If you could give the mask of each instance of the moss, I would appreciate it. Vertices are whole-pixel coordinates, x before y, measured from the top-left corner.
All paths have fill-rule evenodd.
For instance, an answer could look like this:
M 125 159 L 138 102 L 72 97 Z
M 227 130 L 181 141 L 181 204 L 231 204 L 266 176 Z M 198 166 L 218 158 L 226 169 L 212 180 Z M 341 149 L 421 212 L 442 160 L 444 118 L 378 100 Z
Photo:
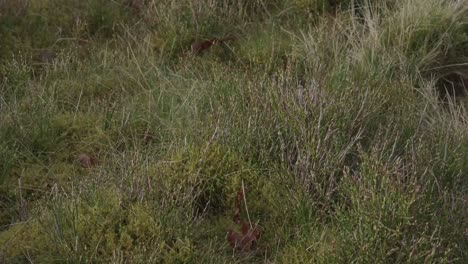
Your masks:
M 76 119 L 77 115 L 70 113 L 65 113 L 63 114 L 58 114 L 51 118 L 50 122 L 51 128 L 57 131 L 60 136 L 68 141 L 76 141 L 79 135 L 88 134 L 93 127 L 93 120 L 87 116 L 78 116 L 78 119 Z
M 193 246 L 188 238 L 172 238 L 171 229 L 164 229 L 159 216 L 162 212 L 155 212 L 153 207 L 143 204 L 135 204 L 128 208 L 122 207 L 122 197 L 113 190 L 103 190 L 83 200 L 77 200 L 63 199 L 46 210 L 35 216 L 30 222 L 23 224 L 16 224 L 0 234 L 0 242 L 4 245 L 1 249 L 7 260 L 23 256 L 27 251 L 32 256 L 38 259 L 54 259 L 46 252 L 50 252 L 54 255 L 70 256 L 70 260 L 80 257 L 90 261 L 98 259 L 110 259 L 117 250 L 125 255 L 137 256 L 143 254 L 151 254 L 155 252 L 147 252 L 148 248 L 160 248 L 160 258 L 166 260 L 186 260 L 190 258 Z M 54 226 L 54 231 L 50 233 L 49 226 Z
M 170 190 L 188 192 L 184 194 L 175 194 L 183 197 L 184 195 L 192 201 L 192 207 L 196 213 L 204 213 L 211 217 L 216 216 L 225 217 L 233 212 L 238 192 L 242 190 L 243 183 L 249 209 L 254 217 L 262 218 L 269 217 L 273 218 L 282 217 L 280 212 L 278 216 L 272 209 L 280 204 L 286 197 L 290 182 L 281 180 L 276 172 L 267 177 L 260 174 L 256 168 L 241 158 L 233 151 L 220 144 L 215 143 L 206 149 L 190 149 L 177 154 L 175 159 L 181 162 L 171 164 L 163 170 L 165 185 Z M 243 218 L 247 217 L 244 212 Z
M 5 200 L 8 196 L 9 204 L 13 204 L 23 202 L 28 205 L 32 206 L 34 202 L 43 197 L 44 193 L 48 192 L 55 186 L 66 189 L 69 189 L 71 183 L 78 182 L 81 178 L 77 165 L 65 162 L 57 162 L 48 167 L 39 164 L 23 165 L 21 169 L 16 168 L 11 171 L 0 186 L 0 192 Z M 9 215 L 13 218 L 16 218 L 16 213 L 11 212 L 11 208 L 5 212 L 10 211 Z
M 200 148 L 195 148 L 175 154 L 173 160 L 181 161 L 167 166 L 163 166 L 163 173 L 164 185 L 176 195 L 178 191 L 186 192 L 187 197 L 193 197 L 193 208 L 200 213 L 204 212 L 211 213 L 218 213 L 224 211 L 227 205 L 227 195 L 235 192 L 234 190 L 240 186 L 240 182 L 242 171 L 247 165 L 233 153 L 217 144 L 213 144 L 204 150 Z
M 7 230 L 0 233 L 0 250 L 8 264 L 21 260 L 26 260 L 27 254 L 34 254 L 41 251 L 47 255 L 48 250 L 53 250 L 53 246 L 47 235 L 48 230 L 44 230 L 39 222 L 35 220 L 23 223 L 17 223 L 13 225 Z

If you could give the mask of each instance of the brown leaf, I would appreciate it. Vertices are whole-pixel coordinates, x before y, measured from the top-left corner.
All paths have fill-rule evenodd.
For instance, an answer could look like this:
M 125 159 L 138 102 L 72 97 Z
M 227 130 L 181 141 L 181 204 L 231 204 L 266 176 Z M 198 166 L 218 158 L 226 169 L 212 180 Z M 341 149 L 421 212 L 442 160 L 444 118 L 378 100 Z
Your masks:
M 256 247 L 257 241 L 261 235 L 261 227 L 256 224 L 251 228 L 248 223 L 243 223 L 242 228 L 242 234 L 239 233 L 232 230 L 228 230 L 227 239 L 230 244 L 234 249 L 244 252 L 253 251 Z
M 220 44 L 233 39 L 232 37 L 227 37 L 229 38 L 219 39 L 215 38 L 203 41 L 199 41 L 193 42 L 191 46 L 191 50 L 192 54 L 197 55 L 201 54 L 202 53 L 206 50 L 207 50 L 214 45 Z
M 247 235 L 247 233 L 248 233 L 250 229 L 249 224 L 244 222 L 243 224 L 242 222 L 242 233 L 243 235 Z
M 83 153 L 78 156 L 78 160 L 81 166 L 85 168 L 90 168 L 96 164 L 96 159 L 94 157 L 84 153 Z
M 255 238 L 255 240 L 261 239 L 260 238 L 263 231 L 262 227 L 257 224 L 255 224 L 251 227 L 248 223 L 243 223 L 242 228 L 242 232 L 244 236 L 251 236 Z
M 242 190 L 239 190 L 237 193 L 235 203 L 235 207 L 234 212 L 233 221 L 238 224 L 241 223 L 241 206 L 243 198 L 243 194 L 244 195 Z
M 239 233 L 232 230 L 228 231 L 227 239 L 231 246 L 231 247 L 235 249 L 243 252 L 247 252 L 252 250 L 254 249 L 252 245 L 253 245 L 255 238 L 249 236 L 245 236 Z
M 240 233 L 234 231 L 230 229 L 227 234 L 227 239 L 231 246 L 232 247 L 236 249 L 240 247 L 240 244 L 243 237 L 243 235 L 239 234 Z
M 214 43 L 214 41 L 210 40 L 205 40 L 207 41 L 196 42 L 192 43 L 191 48 L 192 54 L 197 55 L 197 54 L 201 54 L 204 51 L 210 48 Z

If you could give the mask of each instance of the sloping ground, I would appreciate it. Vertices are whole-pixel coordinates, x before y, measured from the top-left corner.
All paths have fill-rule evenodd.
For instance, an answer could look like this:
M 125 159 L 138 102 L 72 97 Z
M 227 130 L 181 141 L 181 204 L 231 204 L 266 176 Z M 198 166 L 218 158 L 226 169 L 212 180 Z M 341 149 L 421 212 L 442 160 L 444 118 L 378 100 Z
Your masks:
M 0 263 L 405 263 L 466 263 L 468 259 L 468 155 L 468 119 L 466 89 L 468 70 L 468 4 L 464 1 L 440 0 L 345 1 L 305 0 L 272 1 L 122 0 L 117 1 L 19 0 L 0 3 Z

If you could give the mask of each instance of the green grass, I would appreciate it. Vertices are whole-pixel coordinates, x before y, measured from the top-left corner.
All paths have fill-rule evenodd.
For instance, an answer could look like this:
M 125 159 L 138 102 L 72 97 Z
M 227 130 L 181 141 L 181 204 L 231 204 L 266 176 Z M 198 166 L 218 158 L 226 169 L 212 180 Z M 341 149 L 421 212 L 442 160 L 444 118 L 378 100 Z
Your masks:
M 0 31 L 0 263 L 430 263 L 466 263 L 468 259 L 468 181 L 468 102 L 465 96 L 451 97 L 443 94 L 440 79 L 453 74 L 468 77 L 468 5 L 463 1 L 435 0 L 362 1 L 291 0 L 285 1 L 244 0 L 208 1 L 103 1 L 26 0 L 0 2 Z M 234 252 L 226 239 L 227 231 L 241 229 L 233 220 L 237 196 L 240 189 L 246 189 L 241 206 L 241 220 L 259 224 L 264 231 L 253 252 Z M 190 45 L 196 40 L 231 37 L 231 41 L 212 47 L 200 56 L 190 55 Z M 97 160 L 90 169 L 82 167 L 77 157 L 84 152 Z

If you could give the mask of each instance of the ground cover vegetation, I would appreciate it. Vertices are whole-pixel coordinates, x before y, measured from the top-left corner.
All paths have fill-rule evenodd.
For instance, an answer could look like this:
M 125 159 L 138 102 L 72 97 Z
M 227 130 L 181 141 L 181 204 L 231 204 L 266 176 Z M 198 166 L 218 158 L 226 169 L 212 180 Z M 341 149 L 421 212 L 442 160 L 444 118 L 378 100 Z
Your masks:
M 465 87 L 468 83 L 468 2 L 459 0 L 125 0 L 0 0 L 0 263 L 447 263 L 468 263 L 468 117 Z

